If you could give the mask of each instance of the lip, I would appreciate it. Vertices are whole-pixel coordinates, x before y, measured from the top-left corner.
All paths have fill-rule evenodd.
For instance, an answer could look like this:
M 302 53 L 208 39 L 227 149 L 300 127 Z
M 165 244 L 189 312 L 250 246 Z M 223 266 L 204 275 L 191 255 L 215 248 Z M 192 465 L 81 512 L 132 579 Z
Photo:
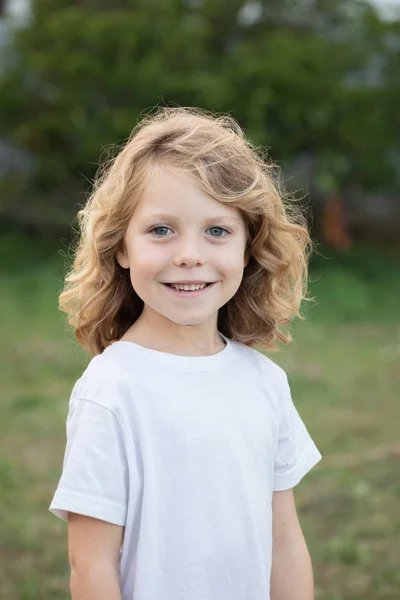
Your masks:
M 167 291 L 175 296 L 182 298 L 194 298 L 204 294 L 218 282 L 209 282 L 211 283 L 204 288 L 199 290 L 189 291 L 183 291 L 177 290 L 171 287 L 165 283 L 162 283 L 163 286 Z M 207 282 L 202 282 L 205 283 Z
M 181 281 L 175 282 L 177 281 L 171 282 L 162 282 L 164 283 L 178 285 L 200 285 L 210 283 L 215 283 L 213 282 L 196 280 L 192 280 L 194 281 Z

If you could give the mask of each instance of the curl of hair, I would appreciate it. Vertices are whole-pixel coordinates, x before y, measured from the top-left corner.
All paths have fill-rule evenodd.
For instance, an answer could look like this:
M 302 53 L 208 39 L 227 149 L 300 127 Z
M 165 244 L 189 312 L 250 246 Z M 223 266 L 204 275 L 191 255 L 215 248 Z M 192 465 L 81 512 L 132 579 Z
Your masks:
M 308 261 L 312 246 L 304 215 L 281 189 L 276 166 L 246 139 L 238 122 L 228 115 L 219 116 L 197 108 L 161 107 L 153 114 L 146 115 L 134 129 L 122 150 L 99 170 L 89 199 L 77 215 L 80 231 L 72 267 L 65 279 L 65 286 L 59 297 L 59 308 L 66 313 L 80 344 L 93 356 L 100 353 L 109 345 L 120 338 L 142 313 L 143 303 L 132 287 L 128 271 L 119 266 L 115 256 L 122 245 L 126 229 L 154 168 L 160 166 L 191 174 L 202 190 L 218 201 L 236 206 L 243 215 L 248 233 L 247 248 L 249 258 L 241 284 L 235 295 L 218 312 L 218 329 L 226 336 L 253 347 L 275 350 L 278 342 L 289 343 L 292 336 L 283 328 L 295 317 L 304 318 L 300 311 L 301 302 L 307 299 Z

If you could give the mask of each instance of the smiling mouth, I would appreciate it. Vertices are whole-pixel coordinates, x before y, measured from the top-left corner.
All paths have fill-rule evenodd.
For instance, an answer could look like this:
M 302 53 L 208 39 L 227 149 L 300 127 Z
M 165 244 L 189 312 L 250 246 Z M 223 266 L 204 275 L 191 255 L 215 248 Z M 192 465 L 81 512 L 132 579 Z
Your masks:
M 174 291 L 186 293 L 190 294 L 190 293 L 202 291 L 211 285 L 212 285 L 216 282 L 209 282 L 202 284 L 173 284 L 164 282 L 163 285 L 165 285 Z
M 185 286 L 186 287 L 191 288 L 193 287 L 197 289 L 203 289 L 208 286 L 212 284 L 214 282 L 204 282 L 206 283 L 198 284 L 179 284 L 165 283 L 163 284 L 174 289 L 178 289 L 183 290 Z

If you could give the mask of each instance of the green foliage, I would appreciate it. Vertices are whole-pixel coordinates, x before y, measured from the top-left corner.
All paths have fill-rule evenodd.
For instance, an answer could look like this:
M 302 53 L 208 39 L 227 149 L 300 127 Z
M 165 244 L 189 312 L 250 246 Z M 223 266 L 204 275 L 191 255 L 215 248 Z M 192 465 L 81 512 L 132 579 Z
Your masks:
M 351 323 L 365 321 L 378 323 L 393 322 L 398 316 L 398 299 L 400 295 L 400 265 L 398 251 L 380 250 L 375 247 L 359 244 L 346 253 L 335 251 L 327 247 L 320 247 L 312 259 L 310 269 L 310 289 L 311 295 L 316 297 L 315 305 L 308 309 L 309 319 L 334 324 L 340 314 L 340 321 Z
M 174 0 L 133 0 L 112 2 L 97 0 L 77 4 L 61 0 L 35 0 L 32 20 L 25 28 L 16 31 L 0 81 L 0 137 L 26 152 L 33 164 L 25 172 L 3 176 L 0 212 L 37 230 L 67 228 L 92 181 L 100 160 L 116 151 L 143 113 L 162 103 L 197 106 L 234 115 L 257 145 L 269 147 L 274 158 L 285 162 L 303 152 L 311 153 L 316 159 L 315 184 L 322 193 L 329 194 L 349 183 L 371 188 L 395 184 L 393 158 L 398 149 L 400 126 L 398 116 L 389 121 L 387 113 L 400 85 L 398 54 L 388 40 L 398 35 L 398 24 L 382 23 L 368 5 L 352 0 L 314 3 L 265 1 L 252 5 L 244 0 L 189 2 Z M 369 85 L 365 78 L 374 66 L 378 60 L 380 85 Z

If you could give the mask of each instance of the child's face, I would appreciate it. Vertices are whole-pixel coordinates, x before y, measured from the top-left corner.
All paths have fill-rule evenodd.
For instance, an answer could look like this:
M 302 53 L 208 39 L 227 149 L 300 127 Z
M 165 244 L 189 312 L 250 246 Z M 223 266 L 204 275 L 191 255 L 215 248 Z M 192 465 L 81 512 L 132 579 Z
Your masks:
M 245 258 L 246 230 L 243 217 L 238 208 L 217 201 L 203 192 L 189 176 L 157 168 L 131 218 L 124 240 L 126 249 L 117 254 L 118 263 L 125 268 L 129 268 L 132 286 L 145 305 L 144 310 L 152 309 L 177 325 L 190 325 L 210 323 L 215 325 L 219 309 L 233 297 L 240 285 L 247 262 Z M 178 291 L 165 284 L 191 282 L 212 284 L 199 291 Z

